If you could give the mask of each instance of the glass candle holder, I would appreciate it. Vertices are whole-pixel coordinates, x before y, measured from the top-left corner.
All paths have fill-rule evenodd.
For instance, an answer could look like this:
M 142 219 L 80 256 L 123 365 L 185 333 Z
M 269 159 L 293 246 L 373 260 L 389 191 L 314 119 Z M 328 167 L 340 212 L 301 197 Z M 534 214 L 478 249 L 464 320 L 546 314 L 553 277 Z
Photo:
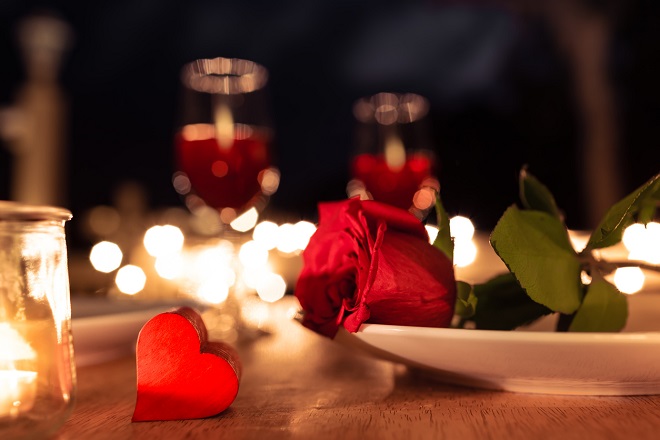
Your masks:
M 64 224 L 72 215 L 65 209 L 46 206 L 33 206 L 0 200 L 0 438 L 4 440 L 46 437 L 56 431 L 66 421 L 73 407 L 76 383 L 71 332 L 71 312 L 66 244 Z

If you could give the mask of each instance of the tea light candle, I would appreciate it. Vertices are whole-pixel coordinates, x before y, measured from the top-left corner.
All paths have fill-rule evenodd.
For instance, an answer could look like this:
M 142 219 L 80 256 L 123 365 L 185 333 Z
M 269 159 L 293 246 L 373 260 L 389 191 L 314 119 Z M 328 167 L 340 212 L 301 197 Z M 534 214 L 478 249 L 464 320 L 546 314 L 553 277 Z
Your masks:
M 34 404 L 37 392 L 37 371 L 16 369 L 35 364 L 36 355 L 33 349 L 17 331 L 7 323 L 0 323 L 0 340 L 4 342 L 0 347 L 0 418 L 17 416 L 21 413 L 30 410 Z

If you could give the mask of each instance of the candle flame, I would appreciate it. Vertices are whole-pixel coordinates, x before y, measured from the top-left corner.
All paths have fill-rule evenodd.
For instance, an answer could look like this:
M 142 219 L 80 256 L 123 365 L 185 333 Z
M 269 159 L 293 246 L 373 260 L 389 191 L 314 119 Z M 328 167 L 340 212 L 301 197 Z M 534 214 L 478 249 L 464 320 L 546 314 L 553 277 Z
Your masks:
M 406 152 L 402 140 L 397 136 L 392 135 L 386 140 L 384 152 L 385 162 L 392 171 L 400 171 L 406 163 Z
M 9 323 L 4 322 L 0 322 L 0 340 L 3 344 L 0 344 L 0 362 L 3 363 L 19 360 L 32 360 L 36 359 L 36 353 L 24 338 L 20 334 L 17 330 L 12 327 Z
M 214 118 L 215 132 L 216 138 L 221 149 L 228 149 L 233 145 L 234 139 L 234 120 L 230 108 L 225 104 L 221 103 L 215 107 Z

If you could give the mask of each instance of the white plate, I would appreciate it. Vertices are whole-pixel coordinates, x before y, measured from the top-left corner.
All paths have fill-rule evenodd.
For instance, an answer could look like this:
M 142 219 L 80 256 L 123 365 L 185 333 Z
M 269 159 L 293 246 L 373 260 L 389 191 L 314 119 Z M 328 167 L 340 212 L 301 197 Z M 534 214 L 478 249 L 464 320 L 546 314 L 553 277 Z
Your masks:
M 651 293 L 630 297 L 630 323 L 623 333 L 559 333 L 548 331 L 499 331 L 431 328 L 365 324 L 355 333 L 349 333 L 342 328 L 336 337 L 338 342 L 388 360 L 404 364 L 430 374 L 444 382 L 467 386 L 516 392 L 573 395 L 635 395 L 660 394 L 660 293 Z M 549 328 L 547 321 L 538 324 L 537 329 Z
M 170 310 L 175 306 L 171 303 L 143 303 L 135 301 L 116 301 L 106 298 L 80 298 L 72 297 L 72 330 L 75 361 L 77 367 L 86 366 L 101 363 L 133 353 L 139 332 L 144 324 L 155 315 Z

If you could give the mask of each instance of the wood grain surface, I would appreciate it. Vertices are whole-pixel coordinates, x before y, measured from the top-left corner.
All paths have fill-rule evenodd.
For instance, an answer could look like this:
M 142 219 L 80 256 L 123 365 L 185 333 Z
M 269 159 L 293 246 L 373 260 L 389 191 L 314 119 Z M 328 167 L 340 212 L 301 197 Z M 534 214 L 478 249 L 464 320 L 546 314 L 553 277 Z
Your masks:
M 55 440 L 102 439 L 309 439 L 462 439 L 564 439 L 660 439 L 660 396 L 616 397 L 594 397 L 521 394 L 465 388 L 447 385 L 399 365 L 369 357 L 307 330 L 291 319 L 275 314 L 267 335 L 237 345 L 244 367 L 238 396 L 229 409 L 219 415 L 207 419 L 160 422 L 131 422 L 136 396 L 136 376 L 135 359 L 131 357 L 78 369 L 78 387 L 76 404 L 72 416 L 55 436 Z M 294 304 L 285 298 L 279 308 Z

